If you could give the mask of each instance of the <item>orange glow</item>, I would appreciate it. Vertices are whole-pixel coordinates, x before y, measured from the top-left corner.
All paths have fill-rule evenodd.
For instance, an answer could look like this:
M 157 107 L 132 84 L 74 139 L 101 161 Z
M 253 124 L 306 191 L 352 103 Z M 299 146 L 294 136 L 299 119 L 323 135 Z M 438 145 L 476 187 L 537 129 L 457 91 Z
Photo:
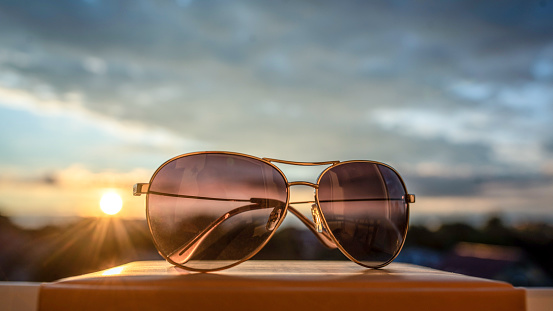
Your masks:
M 124 269 L 124 267 L 120 266 L 118 267 L 112 268 L 104 271 L 102 274 L 104 276 L 117 275 L 121 274 Z

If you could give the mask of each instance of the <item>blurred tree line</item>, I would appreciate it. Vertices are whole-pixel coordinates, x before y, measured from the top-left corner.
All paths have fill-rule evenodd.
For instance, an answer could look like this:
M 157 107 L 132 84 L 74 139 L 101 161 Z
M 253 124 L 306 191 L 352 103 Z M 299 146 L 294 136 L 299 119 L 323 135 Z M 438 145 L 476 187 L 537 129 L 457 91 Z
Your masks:
M 48 226 L 38 229 L 24 229 L 14 224 L 8 217 L 0 216 L 0 281 L 32 281 L 43 282 L 96 271 L 138 260 L 162 260 L 152 242 L 146 221 L 141 220 L 126 220 L 114 218 L 87 218 L 62 226 Z M 543 223 L 532 223 L 515 226 L 506 226 L 499 217 L 491 217 L 483 227 L 475 227 L 465 223 L 447 223 L 434 230 L 421 225 L 411 225 L 402 252 L 395 261 L 411 263 L 454 272 L 506 281 L 518 286 L 553 286 L 553 226 Z M 304 260 L 348 260 L 337 249 L 330 250 L 321 245 L 311 232 L 293 227 L 286 227 L 278 230 L 275 235 L 253 259 Z
M 410 226 L 404 250 L 398 259 L 402 260 L 402 255 L 418 252 L 435 258 L 434 262 L 418 262 L 409 257 L 405 260 L 443 270 L 505 281 L 517 286 L 553 286 L 553 226 L 545 223 L 530 223 L 514 226 L 506 226 L 499 216 L 491 216 L 482 228 L 476 228 L 465 223 L 451 223 L 442 225 L 438 230 L 432 231 L 423 226 Z

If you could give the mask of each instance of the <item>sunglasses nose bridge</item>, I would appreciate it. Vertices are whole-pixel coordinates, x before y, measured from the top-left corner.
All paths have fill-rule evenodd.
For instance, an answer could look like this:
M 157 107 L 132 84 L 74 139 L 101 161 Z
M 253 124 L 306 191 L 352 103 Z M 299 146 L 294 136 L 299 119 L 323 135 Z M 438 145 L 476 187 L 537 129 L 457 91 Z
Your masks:
M 314 196 L 316 196 L 316 191 L 318 188 L 319 187 L 318 184 L 313 183 L 305 181 L 297 181 L 293 182 L 288 182 L 287 185 L 289 190 L 291 186 L 307 186 L 313 188 L 315 193 L 314 192 Z M 294 201 L 289 203 L 294 204 L 301 203 L 304 201 L 300 201 L 298 202 Z M 306 201 L 303 203 L 308 202 L 313 203 L 316 201 L 312 200 L 309 200 L 311 201 Z M 301 196 L 305 199 L 306 198 L 305 193 Z
M 296 181 L 294 182 L 290 182 L 286 185 L 288 185 L 288 187 L 300 185 L 309 186 L 315 189 L 318 189 L 318 184 L 310 183 L 312 182 L 300 181 Z

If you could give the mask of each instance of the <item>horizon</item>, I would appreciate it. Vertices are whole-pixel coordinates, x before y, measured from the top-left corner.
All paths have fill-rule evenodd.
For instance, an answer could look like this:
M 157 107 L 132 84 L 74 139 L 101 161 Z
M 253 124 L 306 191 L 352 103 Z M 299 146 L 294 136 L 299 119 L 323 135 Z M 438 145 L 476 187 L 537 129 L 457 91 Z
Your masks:
M 421 226 L 433 231 L 438 230 L 441 226 L 454 224 L 458 223 L 467 225 L 476 228 L 482 228 L 490 219 L 499 219 L 504 225 L 514 228 L 527 225 L 534 225 L 543 224 L 553 226 L 553 215 L 532 215 L 512 213 L 493 213 L 465 214 L 453 214 L 449 213 L 439 214 L 420 214 L 410 217 L 409 226 Z M 96 219 L 100 220 L 119 219 L 123 221 L 138 221 L 147 223 L 146 216 L 128 217 L 122 217 L 119 215 L 110 215 L 80 216 L 75 215 L 69 216 L 33 216 L 29 215 L 21 216 L 9 216 L 5 215 L 0 212 L 0 216 L 6 217 L 15 225 L 24 230 L 39 230 L 50 226 L 61 227 L 74 224 L 87 219 Z M 289 214 L 278 229 L 282 229 L 292 227 L 303 230 L 307 230 L 301 222 L 296 218 Z M 305 214 L 307 209 L 297 208 Z

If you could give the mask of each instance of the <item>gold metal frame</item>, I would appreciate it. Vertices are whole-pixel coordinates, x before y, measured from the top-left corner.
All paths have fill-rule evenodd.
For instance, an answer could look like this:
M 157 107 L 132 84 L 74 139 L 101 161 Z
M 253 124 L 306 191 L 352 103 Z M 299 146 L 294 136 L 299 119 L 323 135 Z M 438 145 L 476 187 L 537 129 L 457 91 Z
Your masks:
M 162 164 L 154 173 L 150 179 L 150 183 L 138 183 L 133 186 L 133 196 L 147 195 L 146 204 L 146 216 L 149 228 L 152 234 L 153 242 L 160 255 L 169 262 L 186 270 L 202 272 L 223 270 L 237 265 L 249 259 L 259 252 L 269 241 L 283 221 L 289 211 L 297 217 L 319 240 L 324 245 L 329 248 L 339 248 L 342 253 L 350 260 L 362 266 L 373 268 L 380 268 L 387 265 L 397 257 L 401 250 L 404 244 L 409 225 L 409 217 L 410 211 L 409 204 L 415 202 L 415 195 L 407 193 L 407 189 L 401 175 L 393 168 L 387 164 L 375 161 L 363 160 L 355 160 L 342 162 L 338 161 L 314 162 L 299 162 L 282 160 L 270 158 L 260 158 L 246 154 L 223 151 L 206 151 L 183 154 L 172 158 Z M 166 165 L 177 159 L 198 154 L 216 154 L 240 156 L 256 160 L 269 165 L 275 169 L 283 178 L 286 184 L 286 190 L 287 194 L 284 211 L 278 220 L 268 238 L 258 247 L 247 256 L 241 260 L 229 265 L 213 269 L 201 269 L 191 268 L 175 262 L 168 257 L 170 256 L 161 252 L 151 227 L 149 208 L 149 199 L 148 195 L 153 192 L 149 190 L 149 186 L 153 181 L 159 171 Z M 403 240 L 397 251 L 391 259 L 381 265 L 373 266 L 366 265 L 352 257 L 337 240 L 328 228 L 328 224 L 320 208 L 320 202 L 318 197 L 319 183 L 323 175 L 331 169 L 337 166 L 357 162 L 379 164 L 384 166 L 396 173 L 406 192 L 404 198 L 406 205 L 406 228 L 403 234 Z M 273 162 L 291 165 L 306 166 L 311 166 L 330 165 L 320 173 L 316 184 L 304 181 L 299 181 L 289 182 L 280 168 L 273 164 Z M 309 186 L 315 189 L 315 196 L 313 201 L 290 202 L 290 186 L 301 185 Z M 200 233 L 190 242 L 183 246 L 183 253 L 192 245 L 201 240 L 217 226 L 229 218 L 242 212 L 247 210 L 251 205 L 247 205 L 245 210 L 230 211 L 216 220 L 209 226 Z M 312 211 L 315 222 L 310 220 L 289 204 L 302 204 L 304 203 L 312 203 Z M 233 201 L 231 199 L 204 198 L 215 200 L 226 200 Z M 172 195 L 158 193 L 162 195 Z
M 370 268 L 380 268 L 385 266 L 392 262 L 399 254 L 405 242 L 409 226 L 410 208 L 409 204 L 415 202 L 415 194 L 408 194 L 406 186 L 400 174 L 391 166 L 381 162 L 366 160 L 352 160 L 334 164 L 321 172 L 317 180 L 317 186 L 321 179 L 327 171 L 337 166 L 352 163 L 370 163 L 382 165 L 392 170 L 398 177 L 405 191 L 404 197 L 406 205 L 406 226 L 401 244 L 394 255 L 385 263 L 375 266 L 366 265 L 352 257 L 343 247 L 331 233 L 331 235 L 338 248 L 350 260 L 362 266 Z M 319 188 L 317 187 L 315 191 L 316 208 L 325 227 L 330 232 L 328 224 L 324 215 L 321 210 L 318 195 Z

